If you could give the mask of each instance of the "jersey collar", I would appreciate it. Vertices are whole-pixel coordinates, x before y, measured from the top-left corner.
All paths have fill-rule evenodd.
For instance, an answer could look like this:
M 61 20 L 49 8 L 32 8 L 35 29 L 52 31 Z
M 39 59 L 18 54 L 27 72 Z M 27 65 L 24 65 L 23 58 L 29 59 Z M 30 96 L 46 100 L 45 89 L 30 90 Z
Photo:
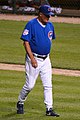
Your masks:
M 43 27 L 45 27 L 47 25 L 43 25 L 37 18 L 38 23 Z

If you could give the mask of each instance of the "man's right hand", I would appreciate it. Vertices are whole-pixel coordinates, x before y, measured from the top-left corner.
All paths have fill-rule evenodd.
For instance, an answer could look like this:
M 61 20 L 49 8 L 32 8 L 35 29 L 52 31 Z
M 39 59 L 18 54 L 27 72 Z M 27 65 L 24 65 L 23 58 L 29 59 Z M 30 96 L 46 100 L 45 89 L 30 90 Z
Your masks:
M 32 60 L 31 58 L 31 63 L 34 68 L 37 68 L 38 66 L 38 64 L 35 58 L 33 58 Z

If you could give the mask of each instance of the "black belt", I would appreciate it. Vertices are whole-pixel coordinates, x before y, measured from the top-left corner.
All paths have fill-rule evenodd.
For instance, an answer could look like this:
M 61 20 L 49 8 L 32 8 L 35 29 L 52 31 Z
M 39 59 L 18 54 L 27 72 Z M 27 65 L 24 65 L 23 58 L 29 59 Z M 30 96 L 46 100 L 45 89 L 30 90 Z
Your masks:
M 40 58 L 44 60 L 47 58 L 47 55 L 43 56 L 33 54 L 35 57 Z

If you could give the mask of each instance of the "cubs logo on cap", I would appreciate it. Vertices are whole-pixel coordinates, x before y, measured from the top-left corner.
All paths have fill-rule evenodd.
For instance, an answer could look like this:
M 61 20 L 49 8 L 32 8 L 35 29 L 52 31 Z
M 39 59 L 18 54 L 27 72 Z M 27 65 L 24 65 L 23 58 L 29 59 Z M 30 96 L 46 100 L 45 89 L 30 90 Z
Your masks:
M 42 5 L 41 7 L 40 5 L 39 12 L 41 12 L 45 15 L 54 15 L 54 13 L 52 11 L 50 6 L 48 5 Z

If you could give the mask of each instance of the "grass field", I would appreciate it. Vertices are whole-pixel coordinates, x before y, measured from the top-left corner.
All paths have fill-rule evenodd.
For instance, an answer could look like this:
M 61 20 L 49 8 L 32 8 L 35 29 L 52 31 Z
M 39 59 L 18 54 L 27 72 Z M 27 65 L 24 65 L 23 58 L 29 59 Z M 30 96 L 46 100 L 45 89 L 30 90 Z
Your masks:
M 30 93 L 28 98 L 26 102 L 25 103 L 25 114 L 23 115 L 17 115 L 16 112 L 16 104 L 18 97 L 18 95 L 25 81 L 25 74 L 24 72 L 12 71 L 8 71 L 0 70 L 0 120 L 54 120 L 80 120 L 80 77 L 73 77 L 67 76 L 53 75 L 53 95 L 54 103 L 53 103 L 55 111 L 59 113 L 60 117 L 59 118 L 47 117 L 45 115 L 45 107 L 43 99 L 43 89 L 41 81 L 39 77 L 35 86 L 31 93 Z M 76 69 L 80 69 L 80 24 L 72 24 L 58 23 L 54 23 L 56 34 L 56 41 L 53 41 L 50 57 L 52 62 L 52 66 L 57 68 Z M 22 21 L 16 22 L 18 21 L 14 21 L 0 20 L 0 62 L 7 63 L 24 64 L 25 55 L 25 51 L 20 40 L 20 36 L 24 27 L 26 23 L 27 22 Z
M 60 117 L 58 118 L 49 117 L 45 116 L 45 106 L 43 102 L 43 89 L 42 84 L 40 78 L 37 79 L 37 82 L 34 88 L 31 93 L 30 93 L 26 102 L 25 103 L 25 114 L 23 115 L 17 115 L 16 112 L 16 104 L 18 97 L 18 95 L 25 81 L 25 74 L 24 72 L 12 71 L 6 71 L 0 70 L 0 120 L 54 120 L 80 120 L 80 77 L 61 76 L 57 75 L 53 75 L 53 89 L 54 103 L 54 107 L 55 111 L 57 111 L 60 115 Z
M 53 41 L 50 57 L 51 57 L 52 65 L 54 67 L 60 68 L 75 69 L 79 69 L 80 71 L 80 35 L 80 24 L 74 24 L 58 23 L 54 23 L 56 34 L 56 41 Z M 24 64 L 25 53 L 24 49 L 22 45 L 22 42 L 20 41 L 20 37 L 23 29 L 26 23 L 27 22 L 21 21 L 14 21 L 0 20 L 0 62 L 7 63 L 13 63 L 20 64 Z

